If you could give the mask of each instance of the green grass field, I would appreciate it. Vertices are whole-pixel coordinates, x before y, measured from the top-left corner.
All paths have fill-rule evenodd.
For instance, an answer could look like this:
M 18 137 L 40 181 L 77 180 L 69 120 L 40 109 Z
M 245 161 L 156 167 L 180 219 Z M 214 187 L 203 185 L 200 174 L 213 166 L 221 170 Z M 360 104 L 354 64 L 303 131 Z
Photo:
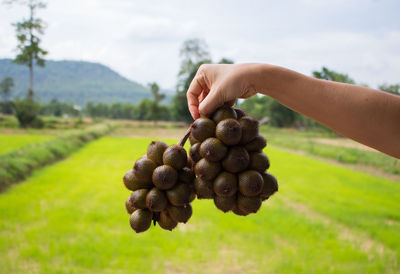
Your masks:
M 280 191 L 265 202 L 262 208 L 257 214 L 244 217 L 218 211 L 210 200 L 198 200 L 193 203 L 193 215 L 188 223 L 171 232 L 154 227 L 142 234 L 135 234 L 128 224 L 129 215 L 125 213 L 124 203 L 129 194 L 121 182 L 122 176 L 145 151 L 151 139 L 141 138 L 104 137 L 91 143 L 67 159 L 34 172 L 29 179 L 8 189 L 0 195 L 0 273 L 44 273 L 48 272 L 109 273 L 292 273 L 302 272 L 371 273 L 381 272 L 398 273 L 400 268 L 400 183 L 364 174 L 269 147 L 265 150 L 271 161 L 271 172 L 276 175 L 280 183 Z M 177 142 L 169 139 L 170 144 Z
M 43 135 L 38 135 L 16 134 L 10 135 L 4 134 L 0 134 L 0 155 L 9 153 L 15 150 L 17 150 L 21 148 L 26 145 L 31 144 L 37 143 L 49 140 L 53 138 L 53 136 Z

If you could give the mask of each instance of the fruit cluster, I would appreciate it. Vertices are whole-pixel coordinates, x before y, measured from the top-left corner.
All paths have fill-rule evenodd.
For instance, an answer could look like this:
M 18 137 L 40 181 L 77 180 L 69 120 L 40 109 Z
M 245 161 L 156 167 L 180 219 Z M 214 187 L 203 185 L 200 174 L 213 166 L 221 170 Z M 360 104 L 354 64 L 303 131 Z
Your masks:
M 213 199 L 216 207 L 224 212 L 232 210 L 235 214 L 243 216 L 257 212 L 263 201 L 267 199 L 278 190 L 277 179 L 271 174 L 266 172 L 270 165 L 268 157 L 261 151 L 266 145 L 266 139 L 260 134 L 258 121 L 239 109 L 235 109 L 228 106 L 224 106 L 215 111 L 211 118 L 199 118 L 193 122 L 189 139 L 191 143 L 190 156 L 189 160 L 197 177 L 194 182 L 196 194 L 199 199 Z
M 171 230 L 176 227 L 178 222 L 186 223 L 192 214 L 192 208 L 190 204 L 195 198 L 194 186 L 193 184 L 195 176 L 193 171 L 188 167 L 188 160 L 187 153 L 182 144 L 169 146 L 163 142 L 152 142 L 149 146 L 146 155 L 136 161 L 132 169 L 128 170 L 123 179 L 125 185 L 132 193 L 125 203 L 126 209 L 130 217 L 130 225 L 137 233 L 145 231 L 151 226 L 151 222 L 158 223 L 160 227 L 167 230 Z

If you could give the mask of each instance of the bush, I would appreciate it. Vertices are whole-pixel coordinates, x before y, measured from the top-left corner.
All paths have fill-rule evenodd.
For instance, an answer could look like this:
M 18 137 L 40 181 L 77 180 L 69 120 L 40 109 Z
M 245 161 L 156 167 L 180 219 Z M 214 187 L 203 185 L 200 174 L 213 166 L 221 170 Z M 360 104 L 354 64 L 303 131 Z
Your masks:
M 15 115 L 19 122 L 20 126 L 25 128 L 28 127 L 40 128 L 43 127 L 44 123 L 40 119 L 38 116 L 39 111 L 40 107 L 39 103 L 27 98 L 23 99 L 16 98 L 13 103 L 13 107 L 15 114 Z
M 8 154 L 0 156 L 0 192 L 13 183 L 24 179 L 35 169 L 64 158 L 81 147 L 86 143 L 108 133 L 113 127 L 110 125 L 101 124 L 79 131 L 73 131 L 73 132 L 43 143 L 33 144 Z

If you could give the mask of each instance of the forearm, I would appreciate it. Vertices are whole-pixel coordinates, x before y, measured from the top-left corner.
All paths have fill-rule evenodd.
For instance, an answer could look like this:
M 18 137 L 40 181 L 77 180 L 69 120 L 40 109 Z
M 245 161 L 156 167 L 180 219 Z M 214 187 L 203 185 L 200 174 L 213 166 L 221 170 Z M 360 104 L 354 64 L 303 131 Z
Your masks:
M 400 158 L 400 97 L 379 91 L 363 87 L 311 78 L 293 71 L 278 67 L 254 64 L 250 78 L 253 86 L 257 91 L 275 99 L 284 105 L 315 120 L 341 134 L 395 157 Z

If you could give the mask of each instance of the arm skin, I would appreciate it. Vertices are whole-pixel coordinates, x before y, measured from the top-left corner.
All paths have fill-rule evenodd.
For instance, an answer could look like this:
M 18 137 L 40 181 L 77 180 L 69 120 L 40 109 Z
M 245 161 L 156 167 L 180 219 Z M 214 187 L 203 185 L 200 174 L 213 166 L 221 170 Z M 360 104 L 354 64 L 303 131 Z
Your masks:
M 342 135 L 392 156 L 400 159 L 400 96 L 393 95 L 388 93 L 359 86 L 311 78 L 296 72 L 280 67 L 263 64 L 241 64 L 237 65 L 207 65 L 200 68 L 187 93 L 189 108 L 194 118 L 209 114 L 218 107 L 226 102 L 232 103 L 235 98 L 247 98 L 257 93 L 263 94 L 272 97 L 284 105 L 328 127 Z

